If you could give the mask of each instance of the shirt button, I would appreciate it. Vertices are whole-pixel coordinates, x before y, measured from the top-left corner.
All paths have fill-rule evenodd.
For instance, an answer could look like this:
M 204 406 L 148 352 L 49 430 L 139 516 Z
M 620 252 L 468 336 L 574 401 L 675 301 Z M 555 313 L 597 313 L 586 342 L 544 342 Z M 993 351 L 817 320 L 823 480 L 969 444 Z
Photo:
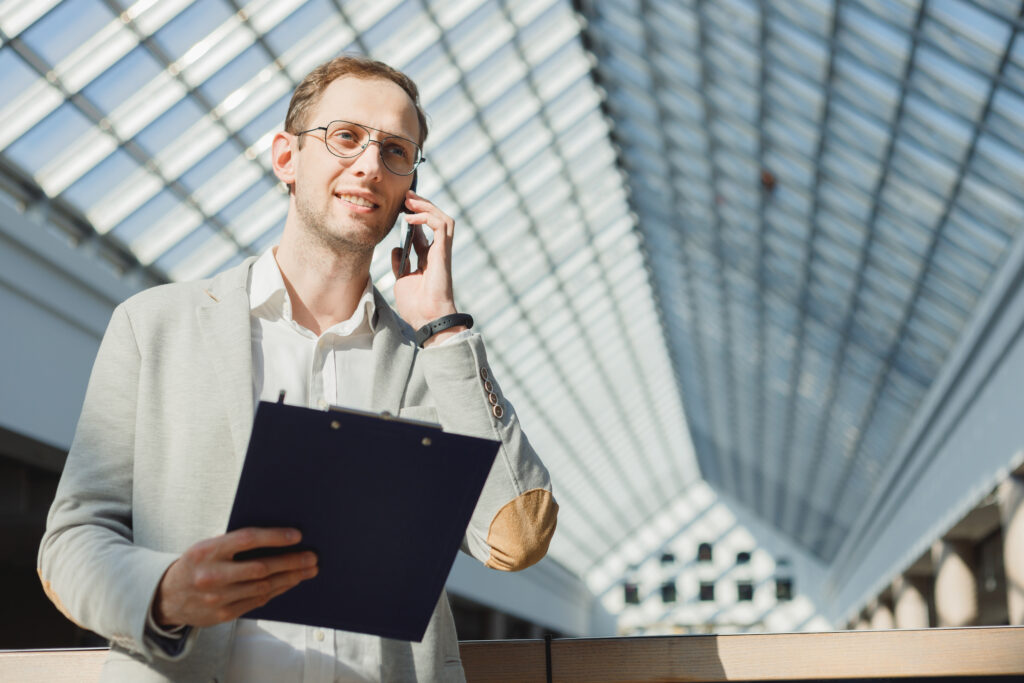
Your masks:
M 315 639 L 318 641 L 323 641 L 325 637 L 324 631 L 319 629 L 317 629 L 314 634 Z

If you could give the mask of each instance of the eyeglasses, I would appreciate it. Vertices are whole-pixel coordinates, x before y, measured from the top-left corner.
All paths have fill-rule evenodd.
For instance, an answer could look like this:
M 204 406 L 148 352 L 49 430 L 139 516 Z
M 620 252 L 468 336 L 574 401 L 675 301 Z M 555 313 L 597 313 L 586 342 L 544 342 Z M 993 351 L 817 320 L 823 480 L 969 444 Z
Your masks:
M 426 160 L 419 145 L 411 140 L 398 136 L 388 135 L 385 131 L 346 121 L 336 120 L 326 125 L 299 132 L 297 136 L 317 131 L 324 131 L 324 141 L 329 152 L 341 158 L 353 158 L 359 156 L 371 142 L 378 144 L 380 157 L 384 165 L 390 172 L 403 176 L 411 175 L 421 163 Z M 371 139 L 371 130 L 386 135 L 378 140 Z

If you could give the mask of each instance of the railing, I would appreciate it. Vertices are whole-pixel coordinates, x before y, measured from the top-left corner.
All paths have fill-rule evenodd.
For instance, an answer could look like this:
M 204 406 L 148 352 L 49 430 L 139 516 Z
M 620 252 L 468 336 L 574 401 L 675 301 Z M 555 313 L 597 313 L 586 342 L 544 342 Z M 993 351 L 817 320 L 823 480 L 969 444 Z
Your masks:
M 495 641 L 466 641 L 459 645 L 468 681 L 522 683 L 583 681 L 601 683 L 692 681 L 764 681 L 893 678 L 1024 676 L 1024 627 L 980 627 L 920 630 L 856 631 L 830 633 L 628 637 L 624 638 Z M 76 650 L 0 651 L 0 680 L 27 683 L 90 683 L 97 680 L 106 649 Z

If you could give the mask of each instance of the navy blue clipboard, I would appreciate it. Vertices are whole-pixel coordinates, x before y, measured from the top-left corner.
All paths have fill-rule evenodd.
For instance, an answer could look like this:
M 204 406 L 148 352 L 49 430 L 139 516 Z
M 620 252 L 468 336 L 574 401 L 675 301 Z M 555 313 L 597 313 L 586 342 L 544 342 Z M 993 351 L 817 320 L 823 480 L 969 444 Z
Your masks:
M 331 628 L 417 642 L 422 640 L 501 442 L 443 432 L 439 426 L 345 410 L 322 411 L 260 401 L 228 525 L 228 531 L 245 527 L 296 527 L 304 533 L 300 546 L 255 552 L 246 556 L 310 549 L 319 557 L 319 574 L 244 616 Z

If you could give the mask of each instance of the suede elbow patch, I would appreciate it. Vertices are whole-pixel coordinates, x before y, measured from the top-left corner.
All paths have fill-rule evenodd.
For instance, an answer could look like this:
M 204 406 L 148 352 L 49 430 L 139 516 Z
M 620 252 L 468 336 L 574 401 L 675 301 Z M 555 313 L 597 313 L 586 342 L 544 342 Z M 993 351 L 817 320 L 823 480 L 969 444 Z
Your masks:
M 492 521 L 487 538 L 490 554 L 484 566 L 504 571 L 516 571 L 524 569 L 534 564 L 544 557 L 555 529 L 558 507 L 550 491 L 543 489 L 533 489 L 522 494 L 501 508 Z
M 73 623 L 81 628 L 87 628 L 73 618 L 63 604 L 59 597 L 53 589 L 51 583 L 43 578 L 41 568 L 37 568 L 37 573 L 39 577 L 45 594 L 62 614 Z

